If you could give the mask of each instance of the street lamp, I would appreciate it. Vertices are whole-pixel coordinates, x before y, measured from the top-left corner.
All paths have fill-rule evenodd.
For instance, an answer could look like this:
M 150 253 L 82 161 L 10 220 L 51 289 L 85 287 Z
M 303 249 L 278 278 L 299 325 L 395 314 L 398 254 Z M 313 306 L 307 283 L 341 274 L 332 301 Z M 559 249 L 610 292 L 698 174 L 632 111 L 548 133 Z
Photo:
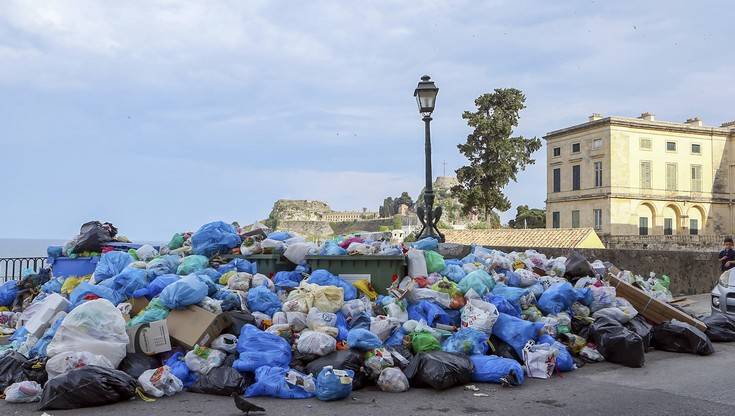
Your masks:
M 438 89 L 428 75 L 423 75 L 414 92 L 420 113 L 425 124 L 425 134 L 426 182 L 424 196 L 424 207 L 419 206 L 417 210 L 417 214 L 422 226 L 417 239 L 428 237 L 433 237 L 437 239 L 441 242 L 445 240 L 444 236 L 438 229 L 437 225 L 440 219 L 442 212 L 441 206 L 433 209 L 434 197 L 432 178 L 431 151 L 430 130 L 431 115 L 434 110 Z

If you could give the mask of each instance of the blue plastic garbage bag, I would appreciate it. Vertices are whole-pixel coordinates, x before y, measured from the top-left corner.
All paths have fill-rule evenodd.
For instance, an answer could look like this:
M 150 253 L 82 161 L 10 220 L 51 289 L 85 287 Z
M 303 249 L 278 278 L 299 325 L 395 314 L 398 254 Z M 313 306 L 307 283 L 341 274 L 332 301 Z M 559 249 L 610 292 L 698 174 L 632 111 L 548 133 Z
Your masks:
M 330 240 L 324 243 L 320 250 L 319 254 L 322 255 L 336 256 L 341 255 L 347 255 L 347 251 L 339 246 L 335 241 Z
M 224 289 L 220 289 L 212 295 L 213 299 L 222 301 L 221 307 L 223 312 L 235 310 L 241 310 L 241 305 L 240 298 L 238 294 L 230 290 Z
M 45 283 L 41 287 L 41 292 L 46 293 L 60 293 L 65 277 L 61 276 L 54 278 Z
M 178 266 L 181 262 L 181 258 L 177 255 L 165 255 L 154 259 L 148 262 L 147 267 L 149 278 L 153 279 L 154 278 L 166 274 L 172 274 L 176 273 Z
M 445 267 L 440 273 L 440 274 L 457 283 L 459 283 L 464 278 L 466 274 L 461 265 L 450 264 L 448 260 Z
M 544 285 L 540 282 L 537 282 L 532 285 L 526 288 L 530 293 L 533 293 L 536 299 L 539 299 L 543 293 L 544 293 L 545 289 Z
M 293 271 L 280 271 L 275 274 L 273 280 L 275 286 L 282 289 L 289 288 L 294 288 L 298 287 L 300 283 L 303 279 L 303 274 L 299 271 L 295 270 Z
M 538 343 L 544 344 L 548 344 L 556 348 L 559 352 L 555 361 L 555 369 L 561 372 L 568 372 L 576 369 L 572 355 L 568 350 L 565 345 L 546 334 L 544 334 L 538 338 Z
M 135 292 L 140 289 L 143 289 L 148 286 L 147 271 L 143 269 L 128 267 L 112 278 L 107 280 L 113 283 L 112 289 L 121 294 L 125 299 L 132 297 Z
M 438 239 L 431 237 L 426 237 L 411 244 L 411 248 L 412 247 L 419 250 L 432 250 L 436 251 L 438 248 Z
M 239 357 L 233 364 L 233 368 L 240 372 L 252 372 L 260 367 L 267 366 L 265 367 L 278 366 L 288 368 L 291 358 L 291 346 L 285 339 L 277 335 L 262 331 L 249 323 L 242 327 L 237 344 L 237 350 L 239 353 Z
M 463 258 L 461 260 L 463 264 L 472 263 L 482 263 L 482 262 L 475 254 L 471 253 L 469 254 Z
M 48 246 L 47 249 L 47 253 L 48 257 L 53 258 L 57 258 L 62 256 L 63 252 L 63 248 L 60 246 Z
M 232 248 L 238 247 L 241 243 L 241 239 L 233 225 L 221 221 L 217 221 L 204 225 L 191 236 L 193 254 L 210 257 L 216 254 L 225 253 L 229 253 Z
M 520 309 L 521 305 L 520 299 L 530 293 L 528 289 L 512 287 L 505 285 L 501 283 L 501 284 L 496 285 L 492 291 L 492 295 L 501 296 Z
M 496 336 L 503 341 L 513 347 L 519 357 L 522 357 L 522 351 L 524 347 L 529 340 L 536 340 L 539 335 L 539 331 L 543 328 L 543 322 L 536 323 L 523 320 L 504 313 L 499 313 L 499 316 L 492 329 L 492 334 Z
M 275 240 L 280 241 L 284 241 L 293 237 L 294 236 L 290 233 L 285 231 L 275 231 L 267 235 L 267 239 Z
M 219 286 L 213 280 L 213 279 L 206 275 L 200 274 L 196 274 L 197 278 L 203 283 L 207 286 L 207 295 L 205 296 L 211 296 L 219 290 Z
M 461 310 L 445 308 L 443 306 L 442 310 L 443 309 L 447 316 L 447 323 L 444 325 L 449 325 L 457 327 L 461 327 Z M 444 322 L 439 322 L 442 323 Z
M 133 258 L 126 252 L 116 251 L 111 251 L 102 255 L 95 268 L 94 275 L 95 282 L 100 282 L 109 278 L 113 277 L 121 272 L 126 267 L 133 262 Z
M 219 267 L 217 270 L 223 274 L 233 270 L 239 272 L 245 272 L 251 274 L 257 274 L 257 264 L 242 258 L 234 258 L 228 263 Z
M 400 327 L 398 327 L 384 343 L 385 346 L 399 346 L 403 344 L 404 337 L 408 334 L 401 325 Z
M 474 367 L 471 380 L 479 382 L 495 383 L 499 384 L 506 381 L 513 385 L 521 385 L 524 381 L 524 371 L 520 364 L 515 360 L 496 356 L 497 355 L 475 355 L 470 357 Z
M 86 296 L 95 296 L 109 300 L 113 305 L 117 305 L 127 299 L 120 293 L 116 292 L 111 288 L 99 285 L 93 285 L 85 281 L 78 284 L 69 295 L 69 299 L 72 305 L 72 309 L 82 303 Z
M 154 279 L 144 288 L 139 289 L 134 292 L 132 297 L 136 298 L 145 297 L 149 300 L 159 295 L 164 288 L 169 285 L 181 279 L 181 277 L 175 274 L 164 274 L 159 276 Z
M 208 294 L 208 287 L 197 275 L 189 275 L 179 280 L 168 285 L 160 293 L 159 297 L 164 306 L 170 309 L 182 309 L 188 306 L 200 303 Z
M 496 306 L 499 312 L 505 313 L 515 317 L 520 318 L 522 312 L 520 306 L 510 302 L 505 298 L 501 296 L 495 295 L 489 292 L 483 299 L 483 300 Z
M 13 342 L 17 341 L 22 343 L 26 341 L 28 334 L 29 334 L 27 328 L 24 326 L 14 332 L 9 339 L 9 341 Z
M 174 375 L 181 380 L 185 388 L 187 388 L 194 384 L 198 379 L 198 375 L 189 369 L 184 360 L 184 353 L 180 352 L 176 352 L 165 361 L 164 364 L 169 367 L 173 375 Z
M 65 318 L 65 316 L 58 318 L 44 333 L 42 337 L 40 338 L 29 352 L 29 358 L 42 357 L 46 357 L 46 351 L 48 346 L 52 340 L 56 332 Z
M 453 334 L 442 343 L 442 350 L 446 352 L 461 353 L 469 356 L 476 355 L 484 355 L 488 350 L 488 335 L 480 331 L 469 328 L 463 328 Z
M 338 335 L 334 338 L 338 341 L 343 341 L 347 339 L 348 331 L 349 331 L 345 316 L 341 311 L 337 311 L 336 314 L 336 325 L 335 325 L 338 330 Z M 368 328 L 369 330 L 369 323 Z
M 515 287 L 520 287 L 521 285 L 521 280 L 520 275 L 518 275 L 515 271 L 509 270 L 502 270 L 498 272 L 505 274 L 506 279 L 506 283 L 508 286 Z
M 379 337 L 368 330 L 360 328 L 352 329 L 348 332 L 347 343 L 351 349 L 367 351 L 382 347 L 383 344 Z
M 13 304 L 18 293 L 17 284 L 17 280 L 10 280 L 0 285 L 0 306 L 10 307 Z
M 467 274 L 458 284 L 458 288 L 464 295 L 472 288 L 479 296 L 483 296 L 495 287 L 495 280 L 485 271 L 481 269 L 477 269 Z
M 428 325 L 433 327 L 437 323 L 446 324 L 446 325 L 450 324 L 449 317 L 442 307 L 430 301 L 422 300 L 416 303 L 408 305 L 407 309 L 408 317 L 409 319 L 418 321 L 422 320 L 426 321 Z
M 247 298 L 248 307 L 251 312 L 261 312 L 271 316 L 281 309 L 282 303 L 276 294 L 272 292 L 265 286 L 258 286 L 260 287 L 253 288 L 248 291 Z
M 369 330 L 371 321 L 370 315 L 364 311 L 360 313 L 352 317 L 352 318 L 349 322 L 349 329 L 355 329 L 360 328 L 364 329 Z
M 255 383 L 249 386 L 245 392 L 246 397 L 252 397 L 263 396 L 280 398 L 285 399 L 302 399 L 314 397 L 314 394 L 307 391 L 302 387 L 297 385 L 291 384 L 286 381 L 286 376 L 289 371 L 288 366 L 280 367 L 263 366 L 255 369 Z
M 462 260 L 460 259 L 452 258 L 450 259 L 445 259 L 445 264 L 448 265 L 456 265 L 461 267 L 463 264 Z
M 357 290 L 353 285 L 323 269 L 320 269 L 313 271 L 307 282 L 311 284 L 316 284 L 322 286 L 334 286 L 343 288 L 345 301 L 353 300 L 357 298 Z
M 347 369 L 338 371 L 346 373 L 347 378 L 342 375 L 335 374 L 335 370 L 331 366 L 323 367 L 318 375 L 316 381 L 316 395 L 319 400 L 326 401 L 340 400 L 349 396 L 352 391 L 352 381 L 354 377 L 354 371 Z
M 569 310 L 571 306 L 577 299 L 577 294 L 571 284 L 567 282 L 560 282 L 552 285 L 546 290 L 538 300 L 537 303 L 538 308 L 546 315 L 550 314 L 554 315 L 560 312 Z
M 197 255 L 190 255 L 183 258 L 177 269 L 176 273 L 180 275 L 187 275 L 201 271 L 208 267 L 209 261 L 208 257 Z
M 197 275 L 201 275 L 209 277 L 213 282 L 218 282 L 223 273 L 221 273 L 217 270 L 211 267 L 209 267 L 202 270 L 196 272 Z
M 594 299 L 592 290 L 589 286 L 584 288 L 575 288 L 574 290 L 576 293 L 576 300 L 586 306 L 591 305 Z

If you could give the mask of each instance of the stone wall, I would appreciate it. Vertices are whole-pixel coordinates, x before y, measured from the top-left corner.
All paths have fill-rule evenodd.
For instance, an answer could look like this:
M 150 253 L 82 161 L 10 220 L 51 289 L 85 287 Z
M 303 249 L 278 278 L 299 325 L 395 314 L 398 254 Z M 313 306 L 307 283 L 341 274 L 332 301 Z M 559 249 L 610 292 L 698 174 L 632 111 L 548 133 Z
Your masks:
M 619 236 L 601 235 L 601 238 L 608 249 L 658 250 L 675 250 L 709 252 L 721 251 L 723 239 L 729 235 L 650 235 L 646 236 L 632 235 Z

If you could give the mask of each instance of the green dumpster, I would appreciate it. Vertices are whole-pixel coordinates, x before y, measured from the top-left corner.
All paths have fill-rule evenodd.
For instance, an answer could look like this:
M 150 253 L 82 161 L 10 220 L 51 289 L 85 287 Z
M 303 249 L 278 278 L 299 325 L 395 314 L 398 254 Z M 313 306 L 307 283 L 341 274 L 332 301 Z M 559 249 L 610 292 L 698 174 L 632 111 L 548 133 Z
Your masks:
M 325 269 L 349 282 L 365 279 L 369 280 L 376 291 L 382 294 L 387 294 L 387 288 L 391 285 L 393 275 L 397 275 L 400 279 L 406 275 L 406 264 L 405 257 L 401 255 L 397 256 L 366 255 L 350 256 L 328 256 L 312 255 L 306 257 L 306 261 L 312 270 Z
M 280 253 L 273 253 L 271 254 L 263 254 L 227 256 L 226 258 L 232 258 L 237 257 L 245 259 L 251 262 L 255 262 L 257 265 L 257 272 L 270 277 L 274 274 L 280 271 L 291 271 L 295 269 L 296 265 L 287 259 Z

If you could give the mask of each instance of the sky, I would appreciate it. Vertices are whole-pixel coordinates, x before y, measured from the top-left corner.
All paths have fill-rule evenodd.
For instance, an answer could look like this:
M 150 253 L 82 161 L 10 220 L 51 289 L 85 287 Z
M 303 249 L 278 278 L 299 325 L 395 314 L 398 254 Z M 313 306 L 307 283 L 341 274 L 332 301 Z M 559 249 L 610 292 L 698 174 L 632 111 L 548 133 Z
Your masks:
M 408 191 L 416 198 L 424 182 L 423 128 L 412 93 L 421 75 L 430 74 L 440 88 L 432 123 L 434 175 L 451 174 L 466 162 L 456 148 L 470 131 L 461 117 L 477 96 L 497 88 L 516 87 L 528 97 L 516 134 L 540 137 L 553 130 L 584 122 L 591 113 L 634 117 L 648 110 L 662 120 L 681 121 L 697 115 L 709 126 L 735 119 L 734 4 L 726 0 L 694 4 L 686 1 L 612 2 L 590 1 L 374 1 L 368 2 L 310 1 L 52 1 L 0 1 L 0 221 L 0 238 L 72 238 L 87 220 L 111 221 L 131 240 L 167 240 L 175 231 L 192 230 L 212 220 L 251 222 L 266 217 L 277 198 L 323 200 L 336 210 L 377 209 L 384 198 Z M 502 215 L 504 222 L 513 217 L 516 205 L 545 206 L 545 147 L 535 153 L 536 162 L 505 189 L 514 207 Z

